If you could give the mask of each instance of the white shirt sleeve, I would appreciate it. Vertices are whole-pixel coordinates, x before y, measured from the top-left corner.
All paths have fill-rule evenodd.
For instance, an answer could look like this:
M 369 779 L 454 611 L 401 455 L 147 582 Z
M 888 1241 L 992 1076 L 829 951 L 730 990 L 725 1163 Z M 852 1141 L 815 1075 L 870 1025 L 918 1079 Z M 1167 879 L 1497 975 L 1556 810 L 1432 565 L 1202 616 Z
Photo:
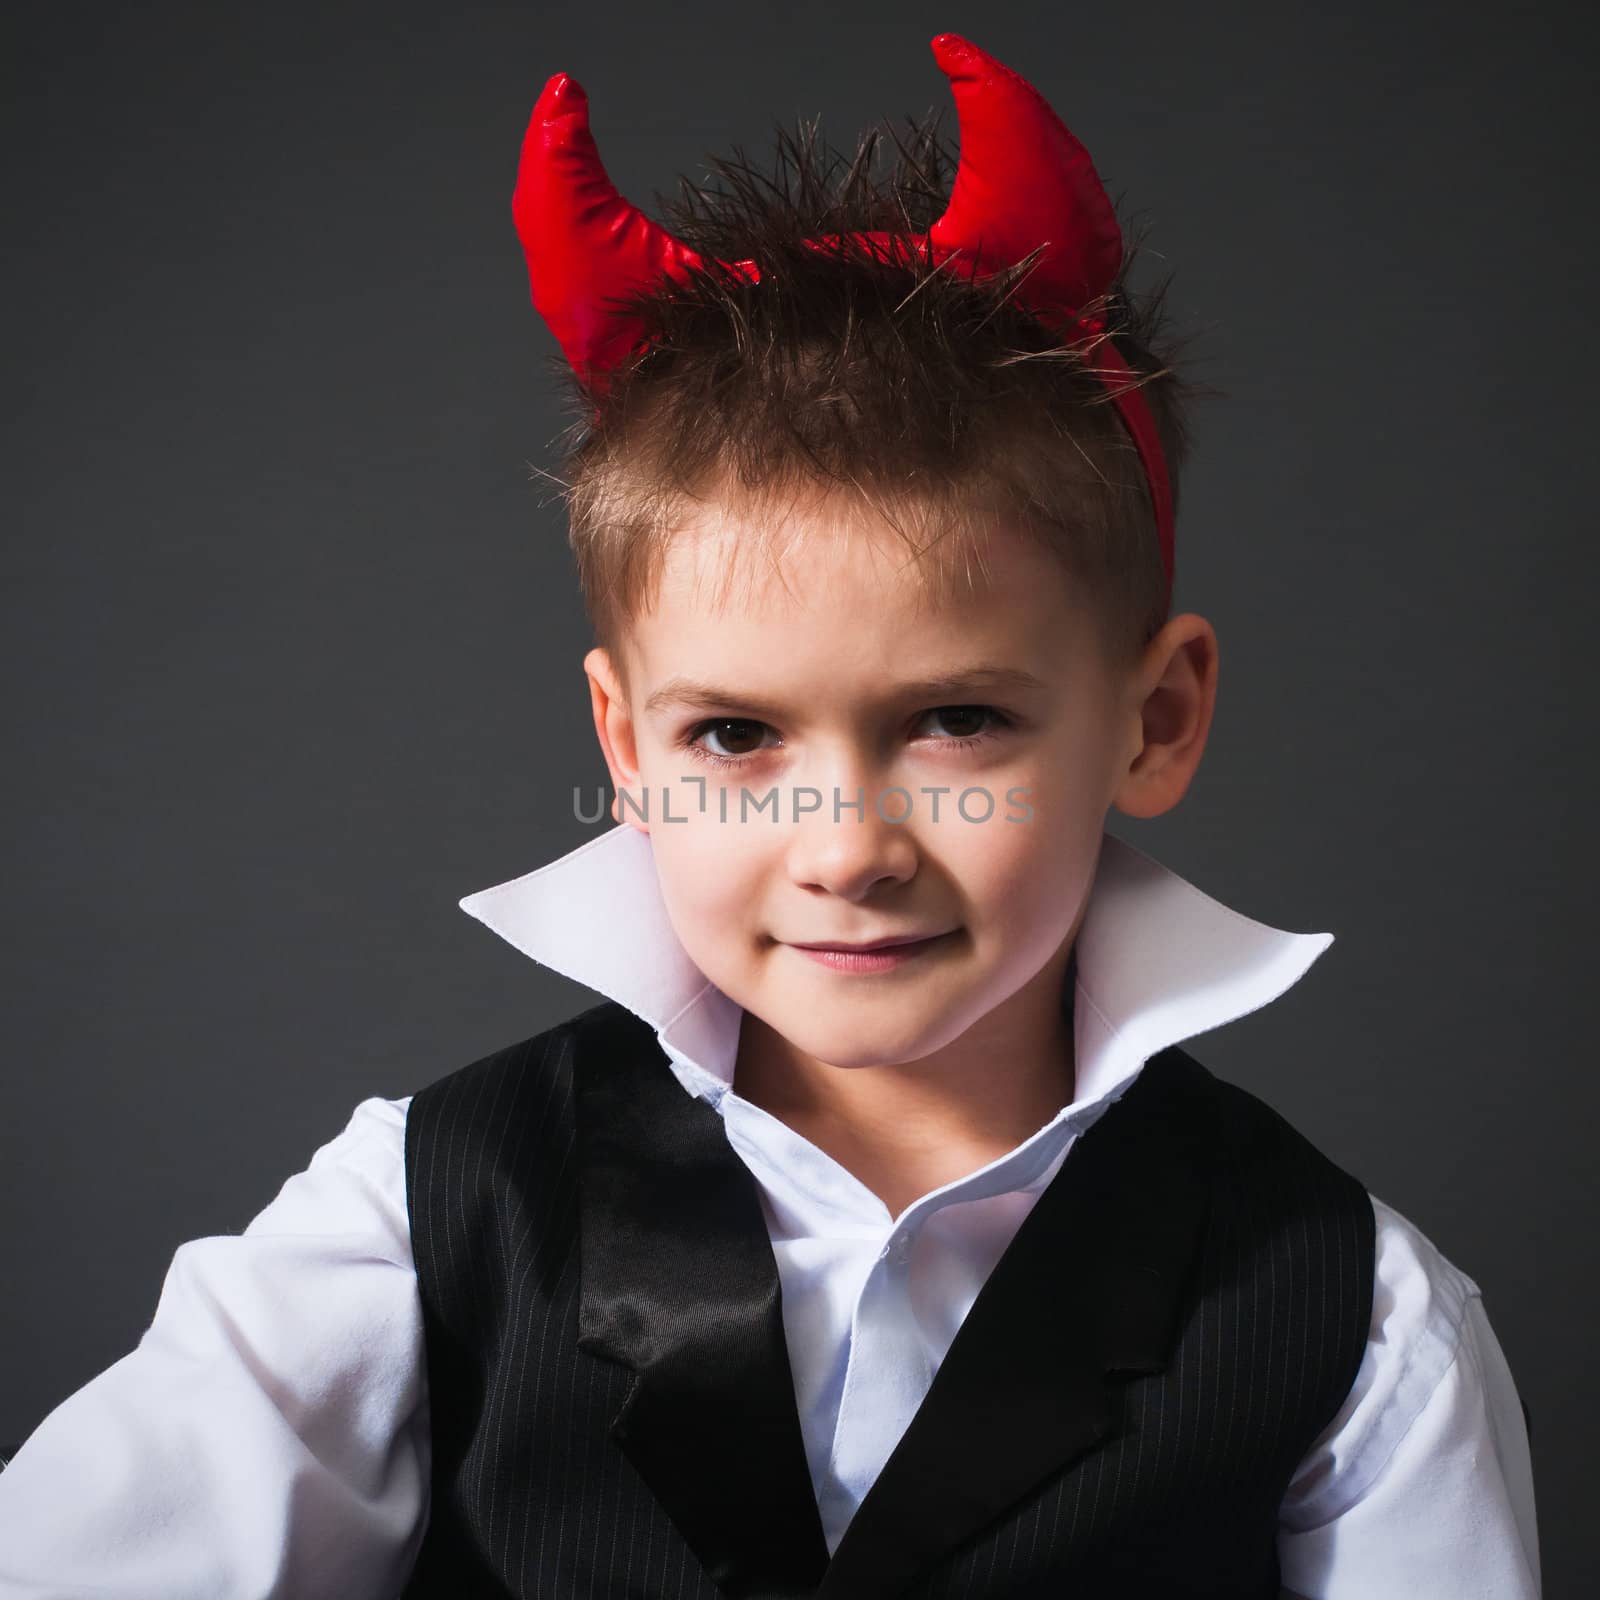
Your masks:
M 398 1594 L 415 1559 L 425 1522 L 430 1460 L 422 1320 L 411 1254 L 403 1168 L 406 1099 L 368 1099 L 240 1234 L 196 1239 L 177 1247 L 153 1319 L 136 1348 L 68 1397 L 41 1422 L 0 1475 L 0 1596 L 5 1600 L 59 1600 L 90 1595 L 128 1600 L 379 1600 Z
M 1525 1421 L 1506 1359 L 1488 1322 L 1478 1286 L 1447 1261 L 1409 1221 L 1374 1199 L 1377 1228 L 1374 1306 L 1369 1341 L 1358 1376 L 1344 1405 L 1299 1467 L 1280 1512 L 1280 1557 L 1285 1590 L 1311 1600 L 1539 1600 L 1540 1578 L 1532 1475 Z

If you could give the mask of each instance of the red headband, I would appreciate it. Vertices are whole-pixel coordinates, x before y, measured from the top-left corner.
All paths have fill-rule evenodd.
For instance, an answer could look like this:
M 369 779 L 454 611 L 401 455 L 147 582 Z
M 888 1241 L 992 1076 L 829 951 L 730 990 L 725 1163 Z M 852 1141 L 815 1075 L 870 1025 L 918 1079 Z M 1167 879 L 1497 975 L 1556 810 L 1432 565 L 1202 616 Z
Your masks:
M 960 161 L 947 209 L 929 232 L 934 261 L 976 280 L 1044 249 L 1015 292 L 1015 299 L 1070 344 L 1085 343 L 1138 451 L 1149 485 L 1170 602 L 1174 564 L 1174 522 L 1169 478 L 1152 412 L 1098 316 L 1079 316 L 1079 309 L 1108 291 L 1122 263 L 1123 243 L 1116 216 L 1086 151 L 1030 83 L 958 35 L 945 33 L 931 41 L 935 59 L 950 81 L 960 129 Z M 654 286 L 663 275 L 680 281 L 702 258 L 620 195 L 605 172 L 589 127 L 587 95 L 566 73 L 551 76 L 535 106 L 521 153 L 512 214 L 526 254 L 533 302 L 580 379 L 593 389 L 641 344 L 641 328 L 612 309 L 618 300 Z M 756 262 L 727 264 L 759 282 Z M 915 235 L 904 241 L 921 256 L 925 240 Z

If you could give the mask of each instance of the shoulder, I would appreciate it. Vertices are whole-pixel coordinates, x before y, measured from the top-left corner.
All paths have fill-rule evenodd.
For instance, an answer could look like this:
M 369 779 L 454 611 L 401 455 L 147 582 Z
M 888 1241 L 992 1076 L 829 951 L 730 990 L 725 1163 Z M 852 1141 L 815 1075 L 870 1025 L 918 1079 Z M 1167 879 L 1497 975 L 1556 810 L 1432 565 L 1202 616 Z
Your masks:
M 1369 1413 L 1386 1412 L 1392 1421 L 1416 1417 L 1449 1371 L 1476 1337 L 1477 1318 L 1481 1315 L 1481 1292 L 1476 1282 L 1452 1263 L 1414 1223 L 1375 1196 L 1372 1200 L 1376 1221 L 1373 1310 L 1369 1343 L 1370 1364 L 1358 1403 L 1365 1403 Z
M 654 1032 L 616 1002 L 605 1001 L 515 1042 L 509 1043 L 443 1074 L 405 1098 L 416 1118 L 464 1096 L 476 1098 L 508 1080 L 536 1080 L 546 1082 L 569 1078 L 580 1045 L 586 1054 L 602 1048 L 607 1038 L 629 1028 Z
M 1369 1422 L 1386 1413 L 1390 1430 L 1370 1430 L 1369 1446 L 1377 1442 L 1378 1433 L 1391 1430 L 1396 1423 L 1407 1423 L 1417 1416 L 1475 1335 L 1476 1314 L 1481 1312 L 1481 1292 L 1476 1282 L 1447 1258 L 1414 1223 L 1374 1196 L 1372 1203 L 1376 1219 L 1374 1302 L 1364 1383 L 1359 1384 L 1352 1412 L 1365 1405 Z
M 263 1259 L 268 1255 L 290 1262 L 299 1254 L 328 1264 L 340 1257 L 410 1267 L 410 1257 L 404 1188 L 404 1140 L 411 1095 L 394 1098 L 371 1096 L 356 1104 L 337 1133 L 315 1148 L 303 1166 L 282 1180 L 274 1196 L 235 1232 L 198 1237 L 179 1244 L 174 1258 L 178 1276 L 196 1267 Z
M 1419 1595 L 1490 1595 L 1533 1599 L 1540 1593 L 1540 1565 L 1532 1468 L 1525 1417 L 1515 1383 L 1474 1281 L 1451 1263 L 1419 1229 L 1392 1208 L 1374 1199 L 1379 1243 L 1370 1333 L 1361 1369 L 1343 1405 L 1294 1473 L 1280 1510 L 1280 1554 L 1284 1581 L 1293 1592 L 1386 1595 L 1400 1586 Z
M 1363 1497 L 1454 1372 L 1469 1376 L 1481 1365 L 1477 1343 L 1486 1337 L 1479 1286 L 1449 1260 L 1414 1223 L 1378 1198 L 1369 1196 L 1375 1217 L 1374 1288 L 1368 1336 L 1359 1372 L 1345 1400 L 1302 1465 L 1285 1505 L 1286 1521 L 1309 1525 L 1334 1517 Z
M 1216 1143 L 1220 1169 L 1233 1180 L 1265 1165 L 1289 1165 L 1336 1187 L 1355 1210 L 1370 1221 L 1373 1284 L 1372 1333 L 1392 1350 L 1406 1352 L 1390 1374 L 1397 1381 L 1431 1387 L 1454 1356 L 1472 1302 L 1481 1294 L 1476 1283 L 1448 1260 L 1412 1221 L 1369 1193 L 1360 1181 L 1338 1165 L 1277 1110 L 1250 1092 L 1216 1077 L 1185 1052 L 1172 1050 L 1171 1076 L 1182 1080 L 1183 1114 L 1205 1116 L 1208 1134 Z
M 1230 1191 L 1252 1175 L 1274 1168 L 1310 1175 L 1319 1191 L 1337 1194 L 1346 1209 L 1363 1220 L 1371 1248 L 1371 1300 L 1367 1353 L 1357 1390 L 1370 1410 L 1412 1414 L 1435 1388 L 1472 1332 L 1472 1311 L 1481 1294 L 1477 1284 L 1450 1261 L 1409 1219 L 1377 1198 L 1264 1100 L 1215 1076 L 1184 1051 L 1172 1048 L 1160 1057 L 1181 1115 L 1202 1118 Z
M 1185 1050 L 1172 1046 L 1149 1064 L 1161 1066 L 1161 1080 L 1172 1096 L 1176 1115 L 1191 1119 L 1209 1147 L 1215 1168 L 1233 1185 L 1248 1177 L 1276 1183 L 1291 1172 L 1300 1180 L 1296 1187 L 1340 1201 L 1356 1218 L 1364 1235 L 1370 1235 L 1374 1220 L 1366 1188 L 1266 1101 L 1237 1085 L 1216 1076 Z
M 605 1001 L 514 1043 L 505 1045 L 430 1082 L 409 1097 L 401 1139 L 406 1181 L 413 1210 L 442 1180 L 459 1187 L 460 1175 L 470 1170 L 478 1195 L 490 1201 L 512 1172 L 534 1173 L 557 1161 L 575 1136 L 575 1079 L 581 1067 L 601 1066 L 625 1045 L 654 1039 L 654 1029 L 616 1002 Z
M 1415 1224 L 1385 1202 L 1372 1196 L 1377 1235 L 1375 1322 L 1413 1330 L 1440 1345 L 1439 1358 L 1456 1345 L 1470 1302 L 1482 1294 L 1476 1282 L 1449 1260 Z
M 609 1005 L 592 1008 L 446 1072 L 416 1091 L 392 1097 L 373 1095 L 358 1102 L 339 1131 L 315 1149 L 304 1168 L 285 1180 L 275 1198 L 243 1230 L 255 1235 L 274 1232 L 313 1233 L 382 1231 L 399 1243 L 406 1238 L 406 1168 L 408 1147 L 428 1125 L 470 1126 L 465 1110 L 475 1107 L 488 1118 L 510 1115 L 519 1092 L 544 1086 L 546 1093 L 569 1075 L 577 1039 Z

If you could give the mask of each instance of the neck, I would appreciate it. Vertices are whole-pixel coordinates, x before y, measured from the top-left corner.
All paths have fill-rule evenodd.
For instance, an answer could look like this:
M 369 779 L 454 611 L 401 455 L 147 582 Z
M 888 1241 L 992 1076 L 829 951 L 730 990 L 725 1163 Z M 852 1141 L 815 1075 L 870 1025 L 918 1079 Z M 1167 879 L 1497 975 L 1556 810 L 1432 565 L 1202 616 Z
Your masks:
M 929 1191 L 974 1172 L 1022 1143 L 1074 1098 L 1075 1068 L 1071 996 L 1063 993 L 1070 971 L 1070 939 L 1034 978 L 950 1044 L 919 1060 L 842 1069 L 805 1054 L 747 1010 L 742 1020 L 733 1089 L 816 1144 L 877 1195 L 894 1217 Z

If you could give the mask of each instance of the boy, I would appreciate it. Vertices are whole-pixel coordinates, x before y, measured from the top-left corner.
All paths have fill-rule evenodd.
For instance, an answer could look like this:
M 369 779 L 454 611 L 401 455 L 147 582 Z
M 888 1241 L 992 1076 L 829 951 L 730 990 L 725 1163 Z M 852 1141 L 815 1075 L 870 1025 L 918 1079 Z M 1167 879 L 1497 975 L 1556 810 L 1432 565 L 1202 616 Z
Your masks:
M 1216 1081 L 1178 1045 L 1284 993 L 1330 942 L 1242 918 L 1103 830 L 1109 809 L 1155 817 L 1179 802 L 1201 758 L 1216 694 L 1217 640 L 1203 617 L 1169 614 L 1183 389 L 1159 356 L 1158 308 L 1128 294 L 1120 231 L 1087 155 L 1028 85 L 963 39 L 933 41 L 961 114 L 962 165 L 946 202 L 936 144 L 917 131 L 886 187 L 861 158 L 837 186 L 810 140 L 786 147 L 787 180 L 767 186 L 733 162 L 726 194 L 688 194 L 673 232 L 648 223 L 605 180 L 576 84 L 552 78 L 531 123 L 515 200 L 536 303 L 564 348 L 587 411 L 568 464 L 573 543 L 598 642 L 584 663 L 620 825 L 536 872 L 462 902 L 520 949 L 608 997 L 579 1016 L 393 1101 L 369 1100 L 243 1234 L 182 1246 L 141 1347 L 56 1408 L 0 1478 L 0 1580 L 5 1594 L 571 1596 L 1536 1596 L 1539 1577 L 1527 1443 L 1514 1389 L 1472 1281 L 1257 1101 Z

